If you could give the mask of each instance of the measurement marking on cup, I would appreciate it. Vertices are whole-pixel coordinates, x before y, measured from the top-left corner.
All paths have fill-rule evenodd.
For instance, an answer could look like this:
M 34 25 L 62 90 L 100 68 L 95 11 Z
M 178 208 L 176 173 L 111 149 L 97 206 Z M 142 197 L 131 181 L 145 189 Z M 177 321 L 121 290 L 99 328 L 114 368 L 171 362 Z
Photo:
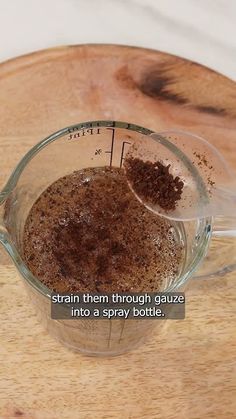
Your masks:
M 96 155 L 100 155 L 102 153 L 102 149 L 96 149 L 95 154 Z
M 130 142 L 124 141 L 123 140 L 122 147 L 121 155 L 120 164 L 120 168 L 122 168 L 122 166 L 124 158 L 124 153 L 125 145 L 127 144 L 131 144 Z
M 68 138 L 66 139 L 71 140 L 78 139 L 82 137 L 84 137 L 88 135 L 95 135 L 100 134 L 100 128 L 91 128 L 87 129 L 83 127 L 82 127 L 78 129 L 78 127 L 73 127 L 69 129 L 69 134 L 70 134 Z
M 110 154 L 110 167 L 112 167 L 113 153 L 114 146 L 115 134 L 115 130 L 116 129 L 112 128 L 108 127 L 110 128 L 106 128 L 112 130 L 112 134 L 111 149 L 110 151 L 106 151 L 104 152 Z

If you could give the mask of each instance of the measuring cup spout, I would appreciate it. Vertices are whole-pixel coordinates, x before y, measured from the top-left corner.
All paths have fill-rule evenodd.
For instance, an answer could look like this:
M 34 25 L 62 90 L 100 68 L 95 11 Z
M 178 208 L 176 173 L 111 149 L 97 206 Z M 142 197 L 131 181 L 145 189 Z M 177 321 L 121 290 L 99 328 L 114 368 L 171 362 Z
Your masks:
M 0 243 L 14 261 L 14 254 L 18 252 L 14 251 L 13 247 L 9 233 L 5 224 L 5 214 L 6 210 L 5 203 L 8 193 L 6 192 L 0 192 Z
M 5 210 L 4 206 L 5 200 L 4 198 L 3 200 L 0 204 L 0 243 L 3 247 L 6 252 L 8 253 L 18 270 L 20 270 L 20 267 L 22 263 L 21 258 L 19 254 L 17 249 L 14 244 L 14 241 L 9 233 L 4 221 L 5 217 Z
M 4 203 L 3 205 L 4 200 L 1 202 L 0 200 L 0 242 L 7 252 L 10 253 L 8 249 L 6 248 L 11 247 L 10 244 L 9 236 L 7 230 L 5 226 L 4 219 Z M 1 199 L 1 195 L 0 197 Z
M 5 229 L 4 224 L 4 210 L 3 206 L 4 198 L 1 203 L 1 193 L 0 195 L 0 237 L 3 234 Z

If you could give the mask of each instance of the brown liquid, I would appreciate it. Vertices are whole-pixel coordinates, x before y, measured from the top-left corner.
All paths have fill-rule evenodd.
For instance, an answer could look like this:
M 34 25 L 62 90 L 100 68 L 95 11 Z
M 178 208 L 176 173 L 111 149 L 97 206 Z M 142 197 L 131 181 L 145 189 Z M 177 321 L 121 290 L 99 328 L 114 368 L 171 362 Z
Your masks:
M 23 244 L 23 257 L 27 265 L 34 275 L 52 290 L 59 292 L 126 292 L 157 291 L 162 289 L 163 281 L 167 278 L 173 278 L 178 274 L 182 259 L 183 251 L 176 238 L 175 232 L 171 223 L 147 210 L 135 197 L 129 189 L 123 170 L 106 168 L 95 168 L 78 171 L 59 179 L 45 190 L 34 204 L 27 218 L 24 231 Z

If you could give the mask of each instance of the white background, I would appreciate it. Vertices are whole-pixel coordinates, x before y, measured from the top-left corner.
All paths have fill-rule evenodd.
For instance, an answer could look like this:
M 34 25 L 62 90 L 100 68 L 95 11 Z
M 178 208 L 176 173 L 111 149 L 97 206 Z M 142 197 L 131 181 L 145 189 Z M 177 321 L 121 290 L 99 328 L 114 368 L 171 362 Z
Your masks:
M 236 78 L 236 0 L 0 0 L 0 61 L 35 50 L 65 44 L 90 43 L 118 43 L 149 47 L 173 53 L 196 61 L 206 65 L 234 79 Z

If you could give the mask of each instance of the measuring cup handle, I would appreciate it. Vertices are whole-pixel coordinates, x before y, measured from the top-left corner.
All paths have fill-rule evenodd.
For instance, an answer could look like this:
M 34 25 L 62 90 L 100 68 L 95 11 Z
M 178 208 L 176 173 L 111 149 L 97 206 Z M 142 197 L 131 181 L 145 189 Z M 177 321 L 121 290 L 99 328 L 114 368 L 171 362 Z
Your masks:
M 236 217 L 231 216 L 229 217 L 225 217 L 214 217 L 212 225 L 212 236 L 208 251 L 204 261 L 200 268 L 196 273 L 195 277 L 200 278 L 213 278 L 219 276 L 223 276 L 228 273 L 236 270 Z

